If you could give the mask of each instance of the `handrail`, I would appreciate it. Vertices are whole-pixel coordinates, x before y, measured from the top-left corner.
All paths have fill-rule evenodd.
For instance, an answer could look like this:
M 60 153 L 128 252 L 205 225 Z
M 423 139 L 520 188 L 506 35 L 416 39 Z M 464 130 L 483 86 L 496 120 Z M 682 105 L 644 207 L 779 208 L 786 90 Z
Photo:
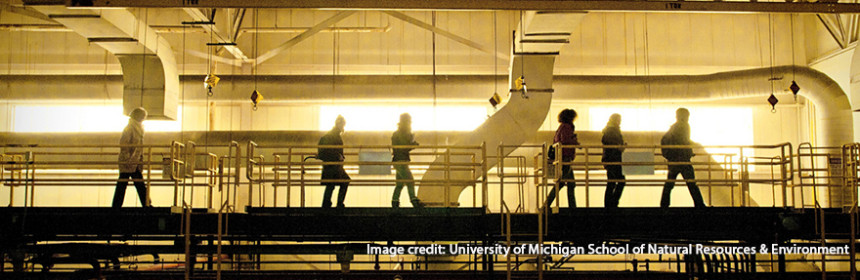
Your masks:
M 485 146 L 419 145 L 264 145 L 250 143 L 246 161 L 250 170 L 246 172 L 246 176 L 251 184 L 266 184 L 255 190 L 249 189 L 249 195 L 265 197 L 265 203 L 272 201 L 277 207 L 284 199 L 278 188 L 286 187 L 286 207 L 292 207 L 292 187 L 299 186 L 301 207 L 305 204 L 305 188 L 310 185 L 323 185 L 329 183 L 338 183 L 349 182 L 351 186 L 373 186 L 378 187 L 394 185 L 398 183 L 413 183 L 420 187 L 443 187 L 443 193 L 449 194 L 454 186 L 474 186 L 472 204 L 477 206 L 477 185 L 481 183 L 482 189 L 481 194 L 484 199 L 479 203 L 486 208 L 486 178 L 485 173 L 486 159 Z M 410 153 L 417 161 L 396 163 L 409 166 L 413 171 L 423 172 L 440 172 L 441 177 L 437 179 L 405 179 L 369 177 L 357 177 L 350 180 L 311 178 L 304 176 L 309 172 L 319 172 L 325 166 L 343 166 L 348 173 L 354 172 L 356 167 L 379 166 L 393 166 L 391 161 L 370 161 L 356 160 L 356 156 L 364 150 L 383 150 L 388 151 L 403 148 L 417 149 Z M 345 150 L 346 160 L 337 162 L 305 161 L 307 158 L 314 157 L 320 148 L 340 148 Z M 435 156 L 441 158 L 441 161 L 426 161 L 421 157 Z M 271 183 L 273 189 L 274 199 L 265 193 Z M 449 198 L 443 198 L 442 203 L 450 204 Z M 263 158 L 272 155 L 270 161 Z M 470 174 L 465 177 L 454 176 L 457 175 Z M 259 171 L 252 171 L 255 167 Z
M 590 208 L 590 189 L 593 183 L 603 183 L 612 181 L 601 177 L 593 178 L 593 171 L 603 170 L 606 165 L 635 166 L 652 166 L 665 170 L 666 166 L 685 165 L 705 167 L 698 172 L 708 172 L 705 177 L 699 176 L 695 179 L 691 180 L 677 178 L 673 180 L 666 180 L 631 178 L 625 180 L 629 186 L 634 186 L 653 183 L 678 182 L 692 182 L 703 183 L 710 195 L 712 188 L 731 188 L 731 205 L 738 206 L 746 206 L 750 204 L 749 184 L 762 183 L 774 185 L 778 183 L 782 185 L 782 207 L 789 207 L 788 194 L 789 186 L 793 179 L 793 166 L 794 156 L 791 143 L 783 143 L 775 145 L 752 145 L 748 146 L 732 145 L 701 146 L 697 145 L 563 145 L 558 143 L 553 143 L 556 154 L 556 160 L 547 162 L 555 167 L 556 174 L 560 174 L 562 166 L 568 166 L 575 172 L 584 174 L 573 179 L 558 180 L 560 183 L 569 182 L 581 183 L 585 188 L 585 206 Z M 661 155 L 661 148 L 690 148 L 699 151 L 712 148 L 732 148 L 738 150 L 734 153 L 719 153 L 724 156 L 722 160 L 710 153 L 698 154 L 711 156 L 705 161 L 696 160 L 689 162 L 670 162 L 656 156 Z M 655 156 L 654 161 L 644 162 L 604 162 L 593 158 L 603 154 L 599 151 L 605 148 L 623 148 L 630 150 L 652 151 Z M 751 178 L 747 175 L 753 166 L 763 166 L 780 167 L 779 175 L 769 179 Z M 762 150 L 776 152 L 777 161 L 771 158 L 765 160 L 752 156 L 749 151 Z M 561 162 L 562 150 L 573 149 L 578 157 L 573 161 Z M 725 174 L 714 178 L 714 170 L 725 170 Z M 734 179 L 733 172 L 738 172 L 740 176 Z M 554 207 L 558 207 L 560 202 L 556 199 Z M 771 188 L 775 198 L 777 189 Z M 734 189 L 740 186 L 739 193 Z M 556 192 L 559 184 L 555 184 Z M 736 195 L 741 199 L 736 201 Z M 714 196 L 709 195 L 709 200 Z

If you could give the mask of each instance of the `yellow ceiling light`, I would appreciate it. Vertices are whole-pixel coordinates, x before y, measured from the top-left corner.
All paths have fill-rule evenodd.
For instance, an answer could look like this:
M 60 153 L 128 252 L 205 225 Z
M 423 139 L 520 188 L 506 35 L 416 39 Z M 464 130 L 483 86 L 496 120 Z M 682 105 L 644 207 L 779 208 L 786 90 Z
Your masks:
M 258 107 L 257 106 L 259 102 L 263 100 L 263 96 L 258 90 L 254 90 L 251 95 L 250 98 L 253 104 L 253 110 L 256 111 Z
M 205 79 L 204 81 L 204 85 L 205 87 L 208 91 L 208 95 L 211 96 L 214 94 L 212 90 L 218 83 L 220 80 L 220 78 L 214 74 L 208 74 Z

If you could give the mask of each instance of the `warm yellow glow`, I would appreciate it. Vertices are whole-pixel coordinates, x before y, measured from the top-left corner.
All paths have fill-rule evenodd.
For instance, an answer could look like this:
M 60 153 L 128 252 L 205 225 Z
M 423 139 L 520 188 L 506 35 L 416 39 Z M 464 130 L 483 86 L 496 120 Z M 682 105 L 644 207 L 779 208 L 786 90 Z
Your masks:
M 14 116 L 12 127 L 12 132 L 121 132 L 128 122 L 128 117 L 122 115 L 122 105 L 15 105 L 14 110 Z M 149 132 L 162 131 L 181 131 L 181 113 L 179 113 L 176 121 L 164 121 L 150 120 L 144 121 L 144 129 Z
M 691 113 L 689 121 L 691 129 L 691 140 L 705 146 L 726 145 L 738 146 L 743 145 L 753 145 L 754 140 L 753 129 L 753 112 L 751 108 L 737 107 L 687 107 Z M 675 111 L 678 107 L 656 107 L 652 108 L 632 107 L 618 107 L 614 108 L 602 107 L 593 107 L 589 109 L 590 127 L 594 130 L 602 130 L 612 113 L 618 113 L 622 115 L 621 131 L 655 131 L 666 132 L 675 121 Z M 723 149 L 707 148 L 708 153 L 737 153 L 737 149 Z M 752 151 L 745 150 L 745 156 L 752 156 Z
M 346 120 L 346 131 L 396 131 L 400 114 L 409 113 L 412 117 L 412 128 L 416 131 L 469 131 L 473 130 L 483 123 L 487 116 L 486 108 L 481 106 L 350 106 L 320 106 L 320 116 L 319 129 L 323 131 L 331 129 L 337 116 L 342 115 Z

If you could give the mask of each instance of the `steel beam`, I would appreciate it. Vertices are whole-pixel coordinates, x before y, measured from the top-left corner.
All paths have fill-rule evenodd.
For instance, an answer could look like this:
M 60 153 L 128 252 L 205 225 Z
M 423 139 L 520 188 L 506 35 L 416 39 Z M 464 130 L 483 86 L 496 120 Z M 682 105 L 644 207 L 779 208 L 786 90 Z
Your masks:
M 0 10 L 8 11 L 9 12 L 27 16 L 29 17 L 38 19 L 50 22 L 56 22 L 56 21 L 45 15 L 37 11 L 35 11 L 31 8 L 23 7 L 16 6 L 4 3 L 0 3 Z
M 315 8 L 338 9 L 430 9 L 453 10 L 532 10 L 555 11 L 632 11 L 673 12 L 754 12 L 777 13 L 860 13 L 860 6 L 856 3 L 846 3 L 768 2 L 751 0 L 742 2 L 726 1 L 653 1 L 619 0 L 513 0 L 509 1 L 483 0 L 464 1 L 458 0 L 440 0 L 436 1 L 410 0 L 387 1 L 383 0 L 352 0 L 348 1 L 336 0 L 301 1 L 268 0 L 246 1 L 224 0 L 151 0 L 147 1 L 133 0 L 92 0 L 93 7 L 151 7 L 196 8 L 214 7 L 221 8 Z M 24 4 L 42 4 L 49 3 L 70 5 L 72 0 L 24 0 Z
M 214 36 L 216 41 L 222 43 L 230 43 L 234 42 L 229 35 L 221 33 L 219 29 L 214 25 L 208 24 L 210 25 L 199 25 L 207 32 L 211 32 Z M 210 21 L 210 18 L 205 15 L 197 8 L 185 8 L 184 11 L 191 16 L 194 21 Z M 224 48 L 229 52 L 237 59 L 244 61 L 248 61 L 249 59 L 242 51 L 238 46 L 232 45 L 225 45 Z
M 478 43 L 452 33 L 446 30 L 442 29 L 400 12 L 396 11 L 385 11 L 386 14 L 416 26 L 430 31 L 470 47 L 474 48 L 483 52 L 496 55 L 499 58 L 506 59 L 510 58 L 508 53 L 494 53 L 494 51 L 489 49 Z
M 306 39 L 318 33 L 324 29 L 340 21 L 353 14 L 356 11 L 342 11 L 312 27 L 306 31 L 301 33 L 275 48 L 266 52 L 255 59 L 255 65 L 258 65 L 270 59 Z

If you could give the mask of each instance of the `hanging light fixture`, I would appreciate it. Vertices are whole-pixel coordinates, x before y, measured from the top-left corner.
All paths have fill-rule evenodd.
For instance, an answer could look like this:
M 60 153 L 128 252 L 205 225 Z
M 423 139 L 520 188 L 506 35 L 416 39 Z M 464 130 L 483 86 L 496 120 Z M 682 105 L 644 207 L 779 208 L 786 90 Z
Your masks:
M 497 105 L 501 103 L 501 98 L 498 93 L 494 93 L 492 97 L 489 99 L 489 103 L 495 108 L 497 107 Z
M 258 107 L 257 106 L 259 102 L 263 100 L 263 96 L 259 91 L 255 89 L 252 93 L 250 97 L 251 102 L 252 100 L 253 106 L 253 110 L 256 111 L 257 111 Z
M 792 81 L 792 82 L 789 88 L 794 95 L 795 98 L 795 100 L 799 92 L 800 88 L 796 82 L 797 81 Z
M 527 93 L 527 86 L 525 81 L 524 76 L 520 76 L 515 82 L 516 89 L 521 91 L 521 95 L 523 99 L 527 99 L 528 98 Z
M 250 99 L 253 105 L 252 110 L 257 112 L 258 108 L 258 103 L 263 100 L 263 95 L 258 91 L 257 86 L 257 69 L 258 65 L 256 63 L 257 54 L 258 46 L 258 37 L 259 32 L 255 32 L 254 39 L 254 51 L 255 63 L 252 70 L 253 70 L 254 84 L 254 89 L 251 95 L 250 94 Z M 258 18 L 258 13 L 259 9 L 255 9 L 254 11 L 255 31 L 258 29 L 259 23 Z
M 772 93 L 768 99 L 767 98 L 768 103 L 772 106 L 772 108 L 771 112 L 774 113 L 776 112 L 775 106 L 779 101 L 773 93 Z
M 213 73 L 210 73 L 205 77 L 204 82 L 204 86 L 208 91 L 207 95 L 208 94 L 209 96 L 213 96 L 214 94 L 212 90 L 217 85 L 220 80 L 220 78 Z

